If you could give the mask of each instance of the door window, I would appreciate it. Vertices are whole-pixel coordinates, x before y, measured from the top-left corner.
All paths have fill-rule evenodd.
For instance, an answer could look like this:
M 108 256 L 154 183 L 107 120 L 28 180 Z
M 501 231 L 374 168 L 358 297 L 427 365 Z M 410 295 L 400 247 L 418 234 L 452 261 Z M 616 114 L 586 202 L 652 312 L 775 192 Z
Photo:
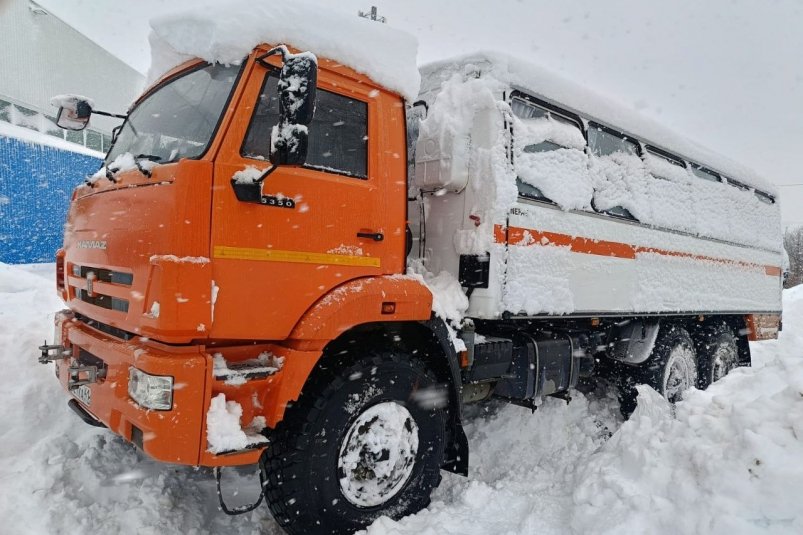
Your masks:
M 305 167 L 312 168 L 359 178 L 367 178 L 368 143 L 367 128 L 367 119 L 368 111 L 366 102 L 318 88 L 314 116 L 309 128 L 308 151 Z M 278 71 L 273 71 L 266 76 L 241 152 L 242 156 L 258 159 L 268 159 L 270 152 L 270 139 L 272 129 L 279 121 L 279 104 L 277 95 Z

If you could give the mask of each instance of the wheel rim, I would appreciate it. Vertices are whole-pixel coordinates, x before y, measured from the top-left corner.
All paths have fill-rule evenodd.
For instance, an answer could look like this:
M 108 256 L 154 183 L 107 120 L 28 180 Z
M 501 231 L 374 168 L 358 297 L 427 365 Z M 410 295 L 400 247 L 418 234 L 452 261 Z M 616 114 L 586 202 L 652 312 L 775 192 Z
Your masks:
M 372 406 L 360 414 L 349 428 L 341 445 L 338 460 L 338 472 L 341 492 L 350 503 L 360 507 L 373 507 L 383 504 L 399 493 L 412 475 L 418 449 L 418 427 L 410 412 L 403 406 L 395 402 L 384 402 Z
M 684 391 L 696 385 L 697 377 L 696 365 L 693 351 L 684 345 L 677 345 L 671 352 L 667 364 L 667 370 L 664 391 L 665 397 L 671 402 L 675 402 L 680 400 Z
M 728 374 L 732 369 L 736 367 L 737 355 L 735 348 L 728 344 L 720 344 L 717 348 L 713 358 L 711 373 L 711 382 L 715 382 Z

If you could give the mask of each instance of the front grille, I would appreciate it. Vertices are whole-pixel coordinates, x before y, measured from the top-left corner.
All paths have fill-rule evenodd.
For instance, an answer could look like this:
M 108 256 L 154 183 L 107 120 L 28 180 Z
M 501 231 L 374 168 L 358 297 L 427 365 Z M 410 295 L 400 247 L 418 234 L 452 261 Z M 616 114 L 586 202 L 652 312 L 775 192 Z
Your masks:
M 133 284 L 133 273 L 120 272 L 102 268 L 98 268 L 87 266 L 82 266 L 74 264 L 72 270 L 74 276 L 84 278 L 91 272 L 95 274 L 95 280 L 105 282 L 130 286 Z
M 76 297 L 80 300 L 105 309 L 127 313 L 129 308 L 129 302 L 125 299 L 99 294 L 95 292 L 91 292 L 91 282 L 96 281 L 130 287 L 133 283 L 133 274 L 119 271 L 114 271 L 109 269 L 73 264 L 72 269 L 73 276 L 87 279 L 87 289 L 83 289 L 78 286 L 74 286 Z
M 127 341 L 133 338 L 136 335 L 123 330 L 92 319 L 80 314 L 75 314 L 76 319 L 92 328 L 109 335 Z
M 128 313 L 129 303 L 127 300 L 105 295 L 95 294 L 91 295 L 85 290 L 79 290 L 77 296 L 80 300 L 107 309 Z

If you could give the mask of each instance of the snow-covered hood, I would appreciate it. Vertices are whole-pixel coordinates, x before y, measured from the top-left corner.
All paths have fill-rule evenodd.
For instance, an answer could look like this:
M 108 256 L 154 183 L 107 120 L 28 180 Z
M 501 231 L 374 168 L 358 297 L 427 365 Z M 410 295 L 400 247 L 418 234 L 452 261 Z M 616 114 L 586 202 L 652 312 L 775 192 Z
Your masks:
M 299 2 L 258 2 L 238 0 L 185 11 L 151 19 L 152 32 L 149 37 L 152 55 L 148 78 L 149 85 L 171 69 L 192 58 L 200 58 L 210 62 L 237 64 L 259 44 L 286 44 L 302 50 L 308 50 L 323 58 L 334 60 L 368 76 L 374 81 L 410 100 L 414 100 L 418 93 L 420 78 L 416 63 L 417 41 L 413 36 L 383 24 L 355 16 L 349 17 L 317 5 L 313 6 Z

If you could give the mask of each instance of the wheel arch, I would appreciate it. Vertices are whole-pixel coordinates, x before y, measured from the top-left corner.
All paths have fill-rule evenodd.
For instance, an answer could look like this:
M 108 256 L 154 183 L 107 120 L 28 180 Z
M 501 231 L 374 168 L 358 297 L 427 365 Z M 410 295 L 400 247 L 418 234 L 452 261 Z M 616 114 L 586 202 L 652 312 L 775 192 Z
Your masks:
M 449 329 L 443 320 L 433 315 L 430 319 L 423 321 L 400 321 L 370 322 L 354 326 L 342 332 L 324 347 L 319 360 L 307 379 L 309 383 L 318 369 L 333 365 L 342 366 L 347 365 L 357 359 L 367 350 L 400 350 L 414 356 L 425 364 L 447 388 L 449 397 L 449 425 L 447 431 L 447 443 L 443 469 L 466 476 L 468 469 L 468 443 L 462 424 L 461 372 L 459 362 L 459 355 L 452 341 Z

